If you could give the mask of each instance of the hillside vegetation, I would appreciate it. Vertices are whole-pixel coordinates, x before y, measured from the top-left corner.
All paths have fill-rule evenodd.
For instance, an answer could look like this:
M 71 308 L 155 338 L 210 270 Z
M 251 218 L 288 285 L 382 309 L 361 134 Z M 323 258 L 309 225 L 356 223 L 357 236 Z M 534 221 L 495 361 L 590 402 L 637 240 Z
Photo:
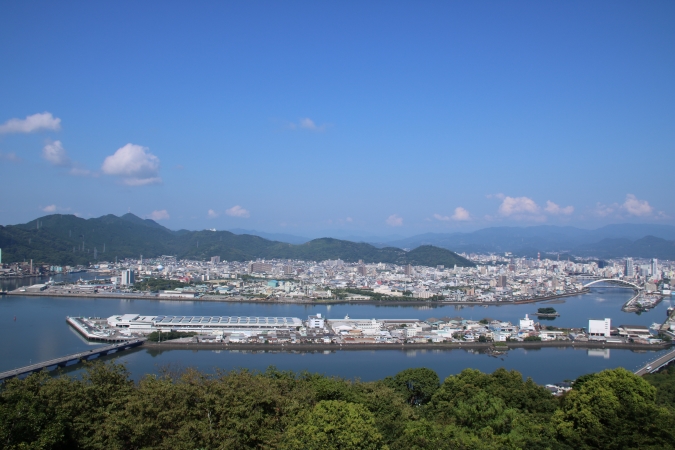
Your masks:
M 253 235 L 237 235 L 227 231 L 172 231 L 151 220 L 141 219 L 131 213 L 120 217 L 109 215 L 86 220 L 72 215 L 57 215 L 43 217 L 25 224 L 0 227 L 0 247 L 3 253 L 3 263 L 32 260 L 37 263 L 46 263 L 64 265 L 86 264 L 97 261 L 143 257 L 150 258 L 165 255 L 174 255 L 181 259 L 205 259 L 215 256 L 228 261 L 243 261 L 261 258 L 301 259 L 318 261 L 339 258 L 348 262 L 362 260 L 367 263 L 377 262 L 403 264 L 459 266 L 473 266 L 471 262 L 451 251 L 431 246 L 422 246 L 408 252 L 398 248 L 390 247 L 380 249 L 366 243 L 358 243 L 328 238 L 317 239 L 298 245 L 272 241 Z
M 138 384 L 131 381 L 123 365 L 98 363 L 93 364 L 81 378 L 53 378 L 43 372 L 22 380 L 12 379 L 0 390 L 0 440 L 3 449 L 277 449 L 391 449 L 570 449 L 670 449 L 675 439 L 675 413 L 671 397 L 664 397 L 646 381 L 621 368 L 581 377 L 570 392 L 558 399 L 516 371 L 500 369 L 489 375 L 470 368 L 441 382 L 435 372 L 426 368 L 408 369 L 378 382 L 358 382 L 307 373 L 280 372 L 272 367 L 263 373 L 236 371 L 207 375 L 194 370 L 145 376 Z

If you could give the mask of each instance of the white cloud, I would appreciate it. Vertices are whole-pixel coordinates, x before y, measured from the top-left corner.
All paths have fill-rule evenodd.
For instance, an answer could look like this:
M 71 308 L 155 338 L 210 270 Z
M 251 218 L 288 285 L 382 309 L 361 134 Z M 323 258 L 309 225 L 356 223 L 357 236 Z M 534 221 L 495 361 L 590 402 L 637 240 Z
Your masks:
M 72 165 L 72 161 L 71 161 L 62 145 L 61 141 L 57 140 L 58 141 L 48 142 L 44 147 L 42 153 L 42 157 L 53 165 L 63 167 L 69 167 Z
M 132 186 L 139 186 L 157 183 L 162 181 L 159 175 L 160 161 L 158 157 L 150 153 L 148 148 L 129 143 L 117 150 L 113 155 L 109 156 L 105 159 L 101 169 L 105 174 L 109 175 L 120 176 L 125 184 Z
M 300 120 L 300 127 L 306 129 L 308 129 L 314 131 L 319 131 L 323 129 L 323 125 L 322 127 L 318 127 L 314 122 L 314 121 L 309 118 L 304 118 Z
M 349 217 L 348 216 L 345 220 L 350 223 L 353 222 L 353 218 Z
M 213 209 L 209 209 L 207 213 L 208 218 L 214 218 L 218 217 L 219 214 L 214 210 Z
M 556 215 L 570 215 L 575 211 L 573 206 L 562 207 L 555 203 L 547 200 L 547 206 L 545 207 L 545 211 L 551 214 Z
M 155 221 L 162 220 L 167 220 L 171 217 L 170 216 L 166 209 L 162 210 L 156 210 L 145 217 Z
M 238 205 L 236 205 L 226 210 L 225 213 L 229 216 L 241 218 L 249 218 L 251 213 L 247 210 Z
M 619 206 L 618 204 L 608 205 L 603 204 L 599 202 L 595 206 L 594 213 L 597 215 L 601 217 L 605 217 L 613 213 Z
M 0 125 L 0 134 L 11 133 L 30 133 L 44 129 L 57 131 L 61 128 L 60 125 L 61 119 L 53 117 L 51 113 L 45 112 L 28 116 L 24 119 L 13 118 Z
M 2 160 L 16 163 L 21 161 L 21 159 L 14 152 L 4 153 L 0 152 L 0 160 Z
M 49 205 L 41 209 L 45 212 L 52 213 L 56 211 L 57 209 L 56 205 L 55 204 Z
M 531 199 L 527 197 L 516 197 L 516 198 L 505 196 L 499 208 L 499 213 L 503 216 L 507 216 L 522 214 L 539 214 L 539 206 Z
M 653 207 L 645 200 L 641 200 L 637 199 L 635 195 L 631 194 L 627 194 L 625 201 L 622 206 L 630 215 L 639 216 L 647 216 L 651 215 L 653 211 Z
M 462 207 L 456 207 L 452 216 L 445 216 L 438 214 L 434 214 L 433 216 L 436 220 L 443 221 L 467 221 L 471 219 L 470 213 L 466 209 Z
M 465 208 L 461 207 L 457 207 L 456 209 L 455 207 L 454 213 L 452 217 L 453 220 L 458 221 L 467 221 L 471 219 L 470 214 Z
M 403 219 L 399 216 L 396 214 L 391 214 L 385 221 L 387 225 L 394 227 L 403 225 Z

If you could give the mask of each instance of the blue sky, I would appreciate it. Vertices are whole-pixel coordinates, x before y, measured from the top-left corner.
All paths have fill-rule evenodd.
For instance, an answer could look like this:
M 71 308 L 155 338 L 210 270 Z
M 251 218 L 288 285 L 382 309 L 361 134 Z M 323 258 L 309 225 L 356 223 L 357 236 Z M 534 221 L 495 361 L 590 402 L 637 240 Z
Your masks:
M 615 2 L 36 2 L 3 1 L 0 5 L 0 224 L 21 223 L 47 213 L 71 213 L 86 217 L 132 212 L 175 229 L 240 228 L 308 235 L 343 234 L 411 235 L 419 233 L 470 230 L 490 226 L 548 224 L 593 227 L 620 222 L 675 223 L 675 2 Z

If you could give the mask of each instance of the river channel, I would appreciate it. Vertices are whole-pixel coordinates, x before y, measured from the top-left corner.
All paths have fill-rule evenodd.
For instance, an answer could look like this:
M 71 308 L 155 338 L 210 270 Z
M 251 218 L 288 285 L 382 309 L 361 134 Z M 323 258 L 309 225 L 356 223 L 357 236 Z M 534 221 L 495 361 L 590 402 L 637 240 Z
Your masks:
M 311 314 L 321 313 L 328 318 L 405 318 L 418 319 L 457 317 L 476 320 L 488 318 L 515 322 L 543 306 L 553 306 L 561 316 L 545 323 L 562 327 L 586 327 L 590 318 L 611 318 L 613 326 L 624 324 L 645 325 L 664 321 L 671 299 L 664 300 L 656 308 L 640 315 L 622 312 L 621 307 L 632 295 L 632 290 L 610 287 L 592 288 L 590 293 L 546 302 L 518 305 L 465 306 L 445 305 L 401 305 L 349 304 L 327 305 L 237 303 L 198 301 L 175 301 L 7 296 L 0 297 L 0 372 L 87 349 L 95 345 L 84 340 L 65 321 L 66 316 L 92 316 L 107 317 L 114 314 L 135 313 L 151 315 L 289 316 L 304 319 Z M 469 367 L 490 373 L 500 367 L 517 370 L 541 384 L 576 378 L 582 374 L 617 367 L 633 370 L 657 357 L 657 352 L 610 349 L 579 349 L 567 348 L 515 349 L 498 358 L 463 349 L 443 350 L 340 350 L 329 352 L 247 352 L 228 350 L 161 350 L 142 348 L 119 354 L 117 360 L 126 364 L 135 380 L 147 373 L 156 373 L 164 367 L 177 368 L 195 367 L 208 372 L 241 368 L 263 370 L 271 365 L 284 370 L 319 372 L 324 374 L 366 380 L 379 379 L 410 367 L 429 367 L 445 377 Z M 80 369 L 66 370 L 77 374 Z

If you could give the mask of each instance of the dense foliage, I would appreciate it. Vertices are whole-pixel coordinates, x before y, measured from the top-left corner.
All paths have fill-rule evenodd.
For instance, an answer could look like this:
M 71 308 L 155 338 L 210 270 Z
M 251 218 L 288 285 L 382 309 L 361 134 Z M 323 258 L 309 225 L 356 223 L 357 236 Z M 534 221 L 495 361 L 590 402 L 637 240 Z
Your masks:
M 147 339 L 152 342 L 161 342 L 176 339 L 194 336 L 198 334 L 195 332 L 182 332 L 176 331 L 160 332 L 156 331 L 147 335 Z
M 541 314 L 555 314 L 558 312 L 552 307 L 544 307 L 542 308 L 538 308 L 538 313 Z
M 135 384 L 122 365 L 95 363 L 80 380 L 66 377 L 52 378 L 45 373 L 7 382 L 0 392 L 0 445 L 7 449 L 39 448 L 44 449 L 413 449 L 576 449 L 671 448 L 675 433 L 675 412 L 672 401 L 656 402 L 658 389 L 623 369 L 608 370 L 581 378 L 572 391 L 559 399 L 515 371 L 498 370 L 491 375 L 468 369 L 441 382 L 431 369 L 409 369 L 378 382 L 355 382 L 313 374 L 282 372 L 272 368 L 261 374 L 247 371 L 221 372 L 211 376 L 189 369 L 180 374 L 148 375 Z
M 644 378 L 657 389 L 656 403 L 662 405 L 675 406 L 675 365 L 671 364 L 657 373 L 644 375 Z
M 470 261 L 448 250 L 431 246 L 421 246 L 409 252 L 391 247 L 380 249 L 369 244 L 324 238 L 297 245 L 272 241 L 248 234 L 237 235 L 227 231 L 172 231 L 151 220 L 145 220 L 129 213 L 120 217 L 109 215 L 91 219 L 84 219 L 71 215 L 49 215 L 22 225 L 0 226 L 0 247 L 3 251 L 3 262 L 10 263 L 32 259 L 37 263 L 71 265 L 127 258 L 151 258 L 163 255 L 174 255 L 181 259 L 206 259 L 217 255 L 224 261 L 243 261 L 265 258 L 299 259 L 319 261 L 331 259 L 341 259 L 348 262 L 362 260 L 367 263 L 377 262 L 434 266 L 438 265 L 467 267 L 474 265 Z M 98 258 L 93 258 L 95 248 Z
M 145 291 L 172 290 L 179 288 L 183 288 L 190 285 L 188 283 L 184 283 L 180 281 L 176 280 L 172 280 L 157 278 L 145 278 L 134 284 L 134 289 Z

